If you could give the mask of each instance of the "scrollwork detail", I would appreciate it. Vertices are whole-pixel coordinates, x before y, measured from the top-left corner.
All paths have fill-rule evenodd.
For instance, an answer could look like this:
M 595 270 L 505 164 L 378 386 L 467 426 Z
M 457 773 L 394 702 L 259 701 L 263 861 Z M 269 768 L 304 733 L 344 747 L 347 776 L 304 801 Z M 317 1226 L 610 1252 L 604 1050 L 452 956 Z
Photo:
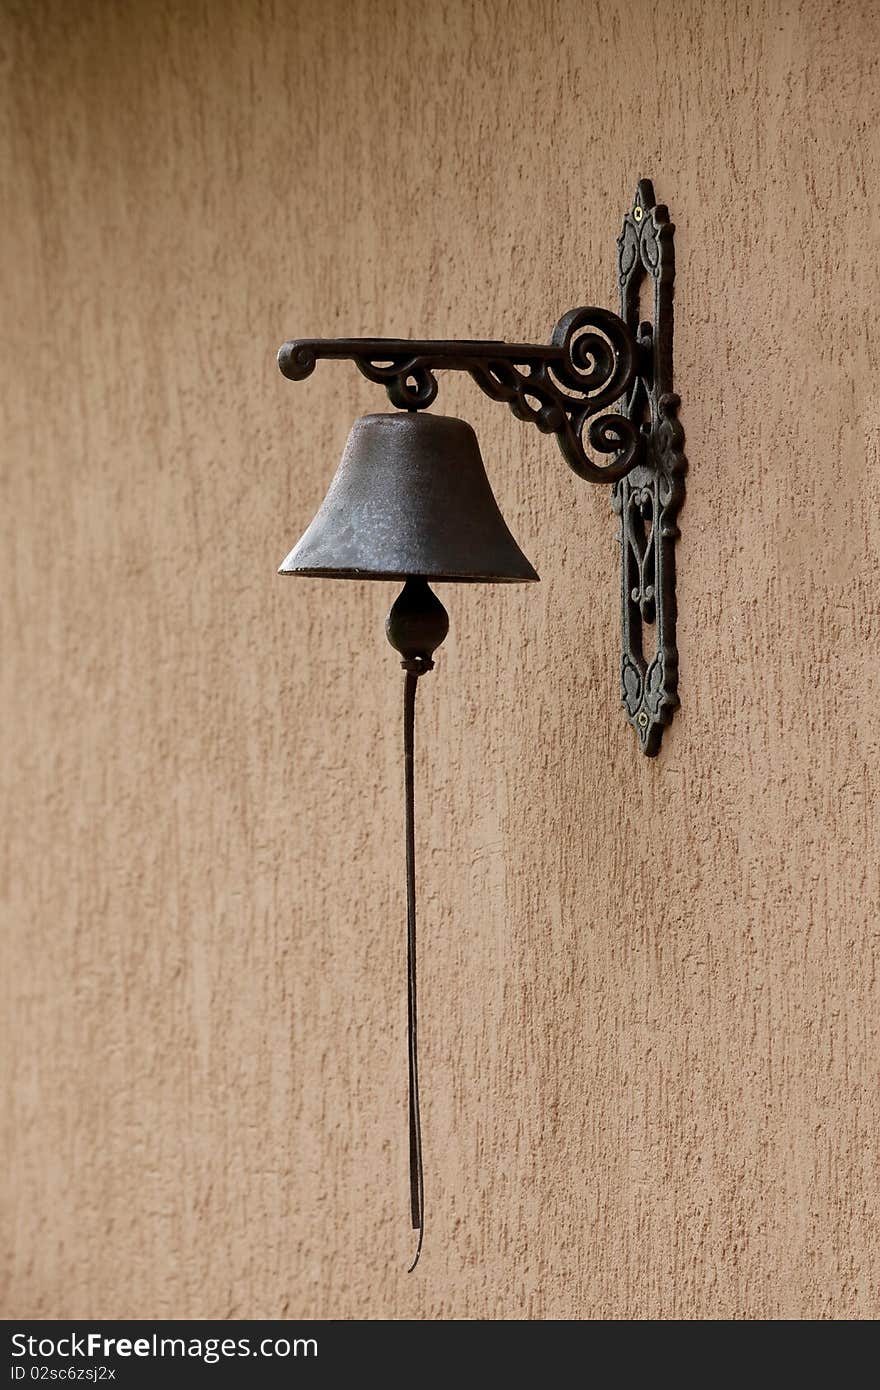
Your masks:
M 374 383 L 384 385 L 391 402 L 396 408 L 404 410 L 417 410 L 427 408 L 435 401 L 438 391 L 438 382 L 427 361 L 417 355 L 406 359 L 394 359 L 385 366 L 365 357 L 355 359 L 357 367 L 366 378 Z

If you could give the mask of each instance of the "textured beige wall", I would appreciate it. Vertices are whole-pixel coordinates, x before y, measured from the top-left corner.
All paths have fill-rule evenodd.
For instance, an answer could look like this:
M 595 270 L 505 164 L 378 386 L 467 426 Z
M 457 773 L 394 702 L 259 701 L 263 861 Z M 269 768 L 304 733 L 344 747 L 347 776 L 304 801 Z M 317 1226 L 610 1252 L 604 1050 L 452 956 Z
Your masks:
M 5 1314 L 474 1318 L 873 1317 L 880 1313 L 878 985 L 878 301 L 880 21 L 871 2 L 390 3 L 21 3 L 2 6 L 2 326 L 4 927 L 7 1036 Z M 576 480 L 546 440 L 456 378 L 443 383 L 441 407 L 475 423 L 502 507 L 544 581 L 534 589 L 444 588 L 452 635 L 420 697 L 423 1054 L 429 1233 L 420 1271 L 408 1278 L 398 670 L 381 628 L 394 586 L 281 581 L 274 569 L 317 505 L 354 416 L 383 402 L 353 369 L 327 367 L 296 388 L 276 374 L 273 349 L 295 332 L 545 336 L 558 313 L 579 302 L 614 303 L 614 239 L 638 175 L 652 175 L 679 228 L 677 371 L 691 472 L 679 557 L 683 707 L 656 762 L 640 758 L 618 707 L 616 545 L 608 494 Z

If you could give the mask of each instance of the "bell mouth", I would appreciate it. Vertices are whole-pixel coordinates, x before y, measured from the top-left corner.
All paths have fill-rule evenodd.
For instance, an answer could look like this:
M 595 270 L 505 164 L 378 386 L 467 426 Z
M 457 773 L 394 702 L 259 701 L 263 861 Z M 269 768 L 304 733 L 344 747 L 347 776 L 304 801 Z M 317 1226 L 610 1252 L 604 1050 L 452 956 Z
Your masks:
M 497 583 L 511 584 L 540 582 L 540 576 L 535 572 L 519 576 L 499 575 L 484 573 L 465 574 L 459 573 L 437 573 L 420 571 L 418 575 L 398 570 L 381 571 L 357 569 L 343 569 L 327 567 L 286 568 L 282 565 L 276 573 L 284 576 L 355 580 L 377 580 L 403 582 L 410 578 L 423 578 L 433 583 Z

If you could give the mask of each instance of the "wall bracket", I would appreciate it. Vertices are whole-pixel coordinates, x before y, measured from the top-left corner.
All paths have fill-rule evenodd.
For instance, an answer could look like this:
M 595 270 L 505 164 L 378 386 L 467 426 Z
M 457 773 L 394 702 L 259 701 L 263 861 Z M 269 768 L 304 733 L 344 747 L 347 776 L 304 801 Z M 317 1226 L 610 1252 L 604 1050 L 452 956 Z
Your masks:
M 640 359 L 638 343 L 626 323 L 613 312 L 597 307 L 581 307 L 568 311 L 559 321 L 548 344 L 518 344 L 497 340 L 410 340 L 379 338 L 299 339 L 283 343 L 277 358 L 282 375 L 295 382 L 310 375 L 319 359 L 350 359 L 368 379 L 384 386 L 394 407 L 414 412 L 432 405 L 438 393 L 437 370 L 466 371 L 487 396 L 508 406 L 519 420 L 535 424 L 542 433 L 555 434 L 567 463 L 579 476 L 594 482 L 614 483 L 633 467 L 645 447 L 637 423 L 625 414 L 607 410 L 628 392 L 636 377 Z M 587 448 L 614 458 L 600 465 L 588 456 Z

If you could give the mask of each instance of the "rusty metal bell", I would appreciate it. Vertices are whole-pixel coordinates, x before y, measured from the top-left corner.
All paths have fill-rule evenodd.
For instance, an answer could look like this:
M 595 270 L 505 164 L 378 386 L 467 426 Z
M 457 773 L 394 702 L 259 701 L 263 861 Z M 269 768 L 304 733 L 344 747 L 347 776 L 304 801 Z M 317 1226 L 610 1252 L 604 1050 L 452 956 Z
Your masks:
M 400 412 L 368 415 L 355 421 L 338 468 L 314 520 L 281 565 L 279 573 L 334 578 L 391 579 L 419 576 L 436 581 L 491 582 L 535 581 L 539 578 L 507 527 L 490 486 L 473 428 L 463 420 L 439 415 Z

